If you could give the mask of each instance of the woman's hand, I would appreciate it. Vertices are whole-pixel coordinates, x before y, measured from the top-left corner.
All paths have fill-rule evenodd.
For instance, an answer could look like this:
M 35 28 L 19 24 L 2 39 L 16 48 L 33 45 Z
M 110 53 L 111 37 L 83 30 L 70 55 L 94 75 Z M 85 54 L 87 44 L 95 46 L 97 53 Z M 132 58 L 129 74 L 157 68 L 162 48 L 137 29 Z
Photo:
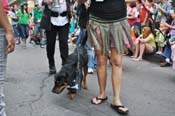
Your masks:
M 145 43 L 145 39 L 141 38 L 138 40 L 142 43 Z
M 8 32 L 7 31 L 5 35 L 7 43 L 6 52 L 8 54 L 14 51 L 15 46 L 14 35 L 12 31 Z

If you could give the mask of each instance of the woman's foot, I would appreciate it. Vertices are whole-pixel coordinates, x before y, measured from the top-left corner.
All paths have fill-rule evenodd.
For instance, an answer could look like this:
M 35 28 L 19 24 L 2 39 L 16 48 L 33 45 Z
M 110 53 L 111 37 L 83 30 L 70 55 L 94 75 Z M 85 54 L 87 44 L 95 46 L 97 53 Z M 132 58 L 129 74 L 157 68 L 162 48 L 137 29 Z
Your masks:
M 129 56 L 132 58 L 138 58 L 135 56 Z
M 117 105 L 112 103 L 111 106 L 112 109 L 116 111 L 116 112 L 120 114 L 125 114 L 123 115 L 128 114 L 129 111 L 128 108 L 120 104 Z
M 107 95 L 106 97 L 101 98 L 103 97 L 96 97 L 91 100 L 91 103 L 97 105 L 101 104 L 102 103 L 108 99 Z
M 132 59 L 135 61 L 142 61 L 142 58 L 134 58 L 136 59 Z

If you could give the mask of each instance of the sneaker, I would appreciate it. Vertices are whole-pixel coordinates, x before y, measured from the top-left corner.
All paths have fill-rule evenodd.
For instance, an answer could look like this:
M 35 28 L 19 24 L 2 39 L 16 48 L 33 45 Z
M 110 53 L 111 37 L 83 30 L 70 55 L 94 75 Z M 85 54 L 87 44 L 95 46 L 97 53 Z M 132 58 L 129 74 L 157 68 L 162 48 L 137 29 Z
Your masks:
M 167 58 L 164 60 L 168 63 L 170 63 L 170 59 L 168 58 Z
M 22 48 L 27 48 L 27 45 L 23 43 L 21 45 Z
M 16 43 L 18 46 L 20 44 L 20 40 L 17 40 Z
M 155 53 L 158 55 L 161 55 L 162 53 L 163 52 L 159 51 Z
M 44 48 L 44 45 L 40 45 L 41 48 Z
M 88 74 L 93 74 L 93 69 L 92 68 L 88 68 Z
M 29 42 L 33 45 L 36 45 L 34 41 L 32 40 Z

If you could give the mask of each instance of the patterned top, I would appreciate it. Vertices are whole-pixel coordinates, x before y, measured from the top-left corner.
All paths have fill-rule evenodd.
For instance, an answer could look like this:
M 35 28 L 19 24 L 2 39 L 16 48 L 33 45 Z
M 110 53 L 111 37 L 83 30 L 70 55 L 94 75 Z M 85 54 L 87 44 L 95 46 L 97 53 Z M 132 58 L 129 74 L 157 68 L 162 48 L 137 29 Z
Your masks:
M 171 35 L 175 36 L 175 30 L 174 29 L 170 29 L 170 35 Z M 171 23 L 171 26 L 175 26 L 175 21 L 174 19 Z

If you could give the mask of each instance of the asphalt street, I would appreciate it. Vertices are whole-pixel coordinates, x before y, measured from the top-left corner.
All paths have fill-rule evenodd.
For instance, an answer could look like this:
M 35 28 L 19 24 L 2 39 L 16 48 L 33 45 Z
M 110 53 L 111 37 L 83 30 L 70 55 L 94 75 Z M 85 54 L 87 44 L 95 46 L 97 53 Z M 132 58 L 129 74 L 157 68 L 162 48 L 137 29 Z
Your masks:
M 111 67 L 112 66 L 108 65 L 108 78 L 107 89 L 108 101 L 100 105 L 93 105 L 90 103 L 90 99 L 98 95 L 98 86 L 96 73 L 87 75 L 88 90 L 81 90 L 78 95 L 74 100 L 70 100 L 67 96 L 67 90 L 64 90 L 61 94 L 57 95 L 52 93 L 51 90 L 54 84 L 54 76 L 48 76 L 48 64 L 46 54 L 46 50 L 41 48 L 38 46 L 34 46 L 29 44 L 26 50 L 20 46 L 17 46 L 14 52 L 8 56 L 7 79 L 5 86 L 5 91 L 6 111 L 8 116 L 121 116 L 110 108 L 110 103 L 111 103 L 113 94 L 111 84 Z M 175 116 L 175 71 L 172 70 L 171 67 L 165 68 L 161 68 L 158 64 L 143 60 L 138 62 L 132 61 L 130 57 L 125 56 L 123 62 L 123 83 L 121 92 L 121 96 L 123 104 L 129 108 L 129 112 L 128 116 Z M 59 56 L 59 51 L 58 44 L 55 51 L 56 67 L 58 71 L 61 67 L 61 60 Z M 74 47 L 70 46 L 70 51 L 72 51 Z

